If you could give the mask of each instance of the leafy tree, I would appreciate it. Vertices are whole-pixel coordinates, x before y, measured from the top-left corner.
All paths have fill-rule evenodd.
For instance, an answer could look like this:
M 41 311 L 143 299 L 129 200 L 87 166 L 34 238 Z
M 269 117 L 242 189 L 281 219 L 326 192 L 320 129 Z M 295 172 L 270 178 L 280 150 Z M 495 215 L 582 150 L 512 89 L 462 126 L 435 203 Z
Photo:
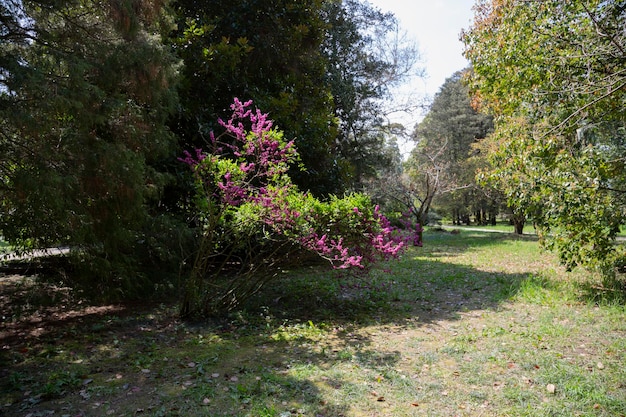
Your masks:
M 175 62 L 161 43 L 159 31 L 163 23 L 162 2 L 117 0 L 108 2 L 83 0 L 47 1 L 2 1 L 0 8 L 1 30 L 0 63 L 0 233 L 15 246 L 24 249 L 70 244 L 80 259 L 75 266 L 90 268 L 87 286 L 96 291 L 130 290 L 144 283 L 138 274 L 125 274 L 128 270 L 137 271 L 140 265 L 151 261 L 140 256 L 160 245 L 151 245 L 146 232 L 159 222 L 151 208 L 158 200 L 167 178 L 155 168 L 172 149 L 173 139 L 164 122 L 176 102 L 172 89 L 175 73 Z
M 401 39 L 395 18 L 357 0 L 309 0 L 298 2 L 287 0 L 271 2 L 255 0 L 232 2 L 214 0 L 202 2 L 178 0 L 173 4 L 177 17 L 178 29 L 173 35 L 172 42 L 178 54 L 186 64 L 183 70 L 183 87 L 180 93 L 183 106 L 174 127 L 186 149 L 201 146 L 234 97 L 250 99 L 268 111 L 289 137 L 296 139 L 305 171 L 293 169 L 290 174 L 298 185 L 318 195 L 343 192 L 378 163 L 385 139 L 380 127 L 387 124 L 381 104 L 389 94 L 389 88 L 406 78 L 411 72 L 418 56 L 414 47 Z
M 321 48 L 326 28 L 322 14 L 323 0 L 283 0 L 275 1 L 247 0 L 243 1 L 211 0 L 200 2 L 189 0 L 177 0 L 172 5 L 176 13 L 177 27 L 171 41 L 177 54 L 186 63 L 182 70 L 181 109 L 179 116 L 173 123 L 173 129 L 181 139 L 181 146 L 190 150 L 205 145 L 210 131 L 217 128 L 216 119 L 228 117 L 228 108 L 234 97 L 253 100 L 258 106 L 267 110 L 289 138 L 295 139 L 306 171 L 294 169 L 291 173 L 296 183 L 318 195 L 333 193 L 341 182 L 342 170 L 333 153 L 336 131 L 331 92 L 326 81 L 326 67 Z
M 416 66 L 420 58 L 417 48 L 401 33 L 397 19 L 391 13 L 384 13 L 367 3 L 356 0 L 333 0 L 325 2 L 324 19 L 329 27 L 322 47 L 327 60 L 327 76 L 333 98 L 335 114 L 339 123 L 337 142 L 337 152 L 350 167 L 351 177 L 350 181 L 356 188 L 360 187 L 363 179 L 374 174 L 377 169 L 387 166 L 389 162 L 381 158 L 390 132 L 397 134 L 402 127 L 390 125 L 386 117 L 389 112 L 386 101 L 391 97 L 391 89 L 405 81 L 410 77 L 420 73 Z
M 419 194 L 424 196 L 422 212 L 426 216 L 434 200 L 438 200 L 439 207 L 448 211 L 455 222 L 468 221 L 470 212 L 481 213 L 492 204 L 478 188 L 475 179 L 477 160 L 476 144 L 485 137 L 492 127 L 491 117 L 479 113 L 471 107 L 468 88 L 462 80 L 463 72 L 459 71 L 446 80 L 436 95 L 428 112 L 423 121 L 416 126 L 413 135 L 416 145 L 407 163 L 412 181 L 419 190 Z
M 626 132 L 626 75 L 624 68 L 626 45 L 626 5 L 619 1 L 590 0 L 567 2 L 552 0 L 542 1 L 484 0 L 477 3 L 473 26 L 463 34 L 467 57 L 473 65 L 470 81 L 476 104 L 496 115 L 496 129 L 492 139 L 494 169 L 491 175 L 503 189 L 510 203 L 531 217 L 546 245 L 557 250 L 567 266 L 606 264 L 614 252 L 613 240 L 624 220 L 626 190 L 624 140 Z

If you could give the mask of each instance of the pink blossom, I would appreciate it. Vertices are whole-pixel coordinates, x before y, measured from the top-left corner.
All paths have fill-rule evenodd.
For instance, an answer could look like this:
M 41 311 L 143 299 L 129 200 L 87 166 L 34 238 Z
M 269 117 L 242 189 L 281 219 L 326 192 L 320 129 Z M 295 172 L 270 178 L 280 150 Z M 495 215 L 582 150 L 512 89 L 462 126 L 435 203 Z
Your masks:
M 421 226 L 407 226 L 414 234 L 403 234 L 391 225 L 388 219 L 380 213 L 380 208 L 377 204 L 369 216 L 370 208 L 363 210 L 356 206 L 336 220 L 336 225 L 320 224 L 320 215 L 315 212 L 300 211 L 291 206 L 288 196 L 298 195 L 305 199 L 310 198 L 304 193 L 300 193 L 285 175 L 297 157 L 297 151 L 293 140 L 285 143 L 279 133 L 273 130 L 273 123 L 266 114 L 251 110 L 252 101 L 242 102 L 236 98 L 231 106 L 234 115 L 227 121 L 219 120 L 219 124 L 225 129 L 225 134 L 218 136 L 211 133 L 212 154 L 197 148 L 194 153 L 185 151 L 179 160 L 192 167 L 197 180 L 203 184 L 204 197 L 222 205 L 217 214 L 241 207 L 245 203 L 251 203 L 258 214 L 263 230 L 282 236 L 328 260 L 335 268 L 365 271 L 377 261 L 398 258 L 412 239 L 414 245 L 421 245 Z M 219 178 L 222 166 L 223 162 L 228 162 L 228 171 Z M 349 222 L 349 226 L 341 225 L 343 221 Z M 343 226 L 350 229 L 341 231 Z

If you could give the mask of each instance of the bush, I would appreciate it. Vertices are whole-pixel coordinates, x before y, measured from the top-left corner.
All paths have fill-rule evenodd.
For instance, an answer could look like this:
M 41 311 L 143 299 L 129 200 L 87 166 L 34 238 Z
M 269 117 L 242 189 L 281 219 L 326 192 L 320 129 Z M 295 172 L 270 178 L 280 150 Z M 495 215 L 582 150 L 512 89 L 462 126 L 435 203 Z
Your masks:
M 197 148 L 194 154 L 187 152 L 182 160 L 193 169 L 196 187 L 195 203 L 196 217 L 199 228 L 199 243 L 194 262 L 186 282 L 181 310 L 182 316 L 205 316 L 232 309 L 255 292 L 281 270 L 281 266 L 299 252 L 308 251 L 328 261 L 332 267 L 366 272 L 376 261 L 397 257 L 407 244 L 407 235 L 393 228 L 365 194 L 352 194 L 343 198 L 333 197 L 324 202 L 298 189 L 287 174 L 289 167 L 299 161 L 293 141 L 285 141 L 282 132 L 273 128 L 265 113 L 250 110 L 251 102 L 243 103 L 236 99 L 232 105 L 233 115 L 229 121 L 219 121 L 226 131 L 218 137 L 212 134 L 210 153 Z

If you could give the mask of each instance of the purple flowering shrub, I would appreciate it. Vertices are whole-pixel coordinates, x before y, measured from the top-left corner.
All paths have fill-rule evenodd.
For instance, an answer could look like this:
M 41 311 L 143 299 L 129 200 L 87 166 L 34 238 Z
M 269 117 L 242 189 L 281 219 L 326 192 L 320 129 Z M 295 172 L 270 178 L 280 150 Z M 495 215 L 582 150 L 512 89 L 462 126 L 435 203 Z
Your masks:
M 309 251 L 328 261 L 335 268 L 364 272 L 379 261 L 398 257 L 410 242 L 419 243 L 414 235 L 408 235 L 390 226 L 389 222 L 365 194 L 354 194 L 341 198 L 333 197 L 328 201 L 322 201 L 300 191 L 292 182 L 288 174 L 289 167 L 299 162 L 293 141 L 284 140 L 282 132 L 274 128 L 267 115 L 251 108 L 251 102 L 241 102 L 236 98 L 231 106 L 234 115 L 227 121 L 218 121 L 225 131 L 221 136 L 210 135 L 210 149 L 186 152 L 183 160 L 193 171 L 196 186 L 195 207 L 198 222 L 201 226 L 200 243 L 186 288 L 181 313 L 185 315 L 209 315 L 232 308 L 255 291 L 280 270 L 281 263 L 296 252 Z

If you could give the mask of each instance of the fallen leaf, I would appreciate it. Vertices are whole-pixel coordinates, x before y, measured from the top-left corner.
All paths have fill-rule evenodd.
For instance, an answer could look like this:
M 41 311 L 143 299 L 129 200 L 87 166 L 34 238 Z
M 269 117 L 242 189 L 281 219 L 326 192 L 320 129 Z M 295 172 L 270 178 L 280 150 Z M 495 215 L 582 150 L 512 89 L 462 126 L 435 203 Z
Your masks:
M 80 390 L 79 394 L 83 400 L 89 400 L 91 396 L 86 390 Z
M 417 407 L 419 406 L 419 403 L 415 402 L 410 404 L 412 405 L 410 406 Z
M 378 397 L 379 395 L 376 391 L 372 391 L 369 393 L 373 396 Z
M 381 396 L 377 398 L 377 401 L 380 402 L 384 402 L 385 400 L 386 399 L 382 396 Z
M 594 404 L 593 408 L 595 409 L 599 409 L 601 407 L 600 404 L 596 403 L 597 404 Z

